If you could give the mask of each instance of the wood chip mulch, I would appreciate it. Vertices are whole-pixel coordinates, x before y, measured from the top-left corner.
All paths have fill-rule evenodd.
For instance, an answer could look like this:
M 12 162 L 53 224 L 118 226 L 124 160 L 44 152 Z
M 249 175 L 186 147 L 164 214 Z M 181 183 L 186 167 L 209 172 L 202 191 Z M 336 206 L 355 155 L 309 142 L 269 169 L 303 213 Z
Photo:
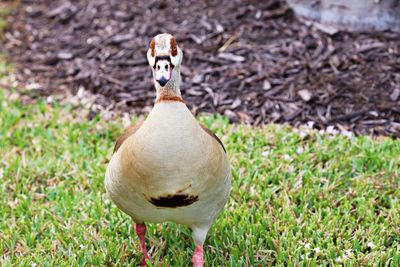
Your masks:
M 153 105 L 155 94 L 150 68 L 147 64 L 145 55 L 149 41 L 156 33 L 167 32 L 174 34 L 184 52 L 182 72 L 183 77 L 182 90 L 184 97 L 194 112 L 210 112 L 224 114 L 232 121 L 240 121 L 257 125 L 271 122 L 298 125 L 309 123 L 320 129 L 332 126 L 340 130 L 361 133 L 389 135 L 400 138 L 400 33 L 385 32 L 365 33 L 327 33 L 309 22 L 297 18 L 282 0 L 256 1 L 231 0 L 211 1 L 145 1 L 123 0 L 80 0 L 72 1 L 50 0 L 22 0 L 20 6 L 9 18 L 9 26 L 1 48 L 7 52 L 12 62 L 16 62 L 17 78 L 27 85 L 35 84 L 35 94 L 49 95 L 69 90 L 76 93 L 81 87 L 97 95 L 97 103 L 105 106 L 140 113 L 147 111 Z

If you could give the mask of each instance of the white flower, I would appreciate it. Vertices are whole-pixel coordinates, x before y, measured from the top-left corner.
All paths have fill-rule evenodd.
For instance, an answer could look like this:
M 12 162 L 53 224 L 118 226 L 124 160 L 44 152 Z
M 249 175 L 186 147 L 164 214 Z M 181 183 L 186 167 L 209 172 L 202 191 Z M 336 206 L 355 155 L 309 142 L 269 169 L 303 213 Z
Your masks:
M 352 249 L 348 249 L 346 250 L 345 251 L 346 255 L 349 257 L 350 257 L 354 256 L 354 252 L 353 254 Z
M 372 250 L 375 246 L 374 242 L 371 241 L 367 243 L 367 247 L 371 248 Z
M 299 137 L 302 139 L 303 139 L 308 136 L 308 133 L 304 131 L 301 131 L 301 129 L 298 133 Z M 311 126 L 310 128 L 312 128 Z
M 252 185 L 250 188 L 250 195 L 254 197 L 257 193 L 257 191 Z
M 342 260 L 340 256 L 336 258 L 336 262 L 342 262 Z
M 311 253 L 306 253 L 305 257 L 304 255 L 301 255 L 301 259 L 309 259 L 309 254 Z
M 310 243 L 307 243 L 303 246 L 307 249 L 310 249 L 311 245 Z
M 291 158 L 288 154 L 285 154 L 284 157 L 284 159 L 288 161 L 292 159 Z
M 314 248 L 315 255 L 316 254 L 318 255 L 321 254 L 321 249 L 318 247 Z
M 350 139 L 352 139 L 354 137 L 352 132 L 351 131 L 343 130 L 342 129 L 341 134 L 349 138 Z
M 329 134 L 333 134 L 332 135 L 339 133 L 338 132 L 335 128 L 335 127 L 331 125 L 326 128 L 326 132 Z
M 264 157 L 265 157 L 269 155 L 270 153 L 270 151 L 264 151 L 260 154 Z

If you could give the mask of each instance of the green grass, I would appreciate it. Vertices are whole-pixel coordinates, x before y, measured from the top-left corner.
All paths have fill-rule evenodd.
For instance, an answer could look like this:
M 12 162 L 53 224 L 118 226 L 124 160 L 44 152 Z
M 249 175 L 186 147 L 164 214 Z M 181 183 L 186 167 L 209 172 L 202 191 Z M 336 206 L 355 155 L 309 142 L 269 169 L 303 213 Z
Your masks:
M 3 3 L 5 2 L 0 2 L 0 37 L 3 33 L 3 32 L 7 25 L 7 20 L 6 22 L 7 17 L 11 12 L 16 3 L 15 2 L 17 1 L 9 1 L 11 2 Z
M 201 117 L 202 121 L 217 133 L 225 144 L 233 165 L 234 183 L 230 201 L 211 229 L 205 244 L 206 266 L 331 266 L 335 265 L 356 266 L 400 266 L 400 207 L 399 202 L 400 142 L 386 138 L 375 139 L 363 136 L 350 140 L 343 136 L 330 136 L 308 131 L 306 136 L 300 135 L 298 130 L 285 126 L 271 125 L 264 128 L 253 128 L 242 125 L 232 125 L 220 117 Z M 105 193 L 103 180 L 106 166 L 111 156 L 114 141 L 122 132 L 122 120 L 106 121 L 98 117 L 91 121 L 86 120 L 84 112 L 71 106 L 54 103 L 23 104 L 17 100 L 7 100 L 8 93 L 0 92 L 0 266 L 109 266 L 136 266 L 140 258 L 138 241 L 132 230 L 132 221 L 112 204 Z M 193 246 L 189 228 L 171 223 L 149 224 L 147 240 L 154 266 L 185 266 L 190 262 Z

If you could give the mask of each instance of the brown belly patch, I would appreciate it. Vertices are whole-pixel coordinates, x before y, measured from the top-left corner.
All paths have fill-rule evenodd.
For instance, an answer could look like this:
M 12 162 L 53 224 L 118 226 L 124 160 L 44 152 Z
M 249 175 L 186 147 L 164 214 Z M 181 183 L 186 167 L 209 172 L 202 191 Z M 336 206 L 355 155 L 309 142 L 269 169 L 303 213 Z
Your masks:
M 175 208 L 187 206 L 188 206 L 199 200 L 198 196 L 196 196 L 185 194 L 176 194 L 172 195 L 168 195 L 157 197 L 151 197 L 148 201 L 157 207 L 168 208 Z

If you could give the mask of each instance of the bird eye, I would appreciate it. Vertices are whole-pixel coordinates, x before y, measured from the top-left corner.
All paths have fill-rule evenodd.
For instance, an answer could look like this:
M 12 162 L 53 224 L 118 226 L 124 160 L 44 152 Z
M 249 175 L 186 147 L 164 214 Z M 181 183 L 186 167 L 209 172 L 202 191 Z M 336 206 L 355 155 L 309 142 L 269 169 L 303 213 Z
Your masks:
M 157 65 L 157 70 L 160 70 L 160 65 Z

